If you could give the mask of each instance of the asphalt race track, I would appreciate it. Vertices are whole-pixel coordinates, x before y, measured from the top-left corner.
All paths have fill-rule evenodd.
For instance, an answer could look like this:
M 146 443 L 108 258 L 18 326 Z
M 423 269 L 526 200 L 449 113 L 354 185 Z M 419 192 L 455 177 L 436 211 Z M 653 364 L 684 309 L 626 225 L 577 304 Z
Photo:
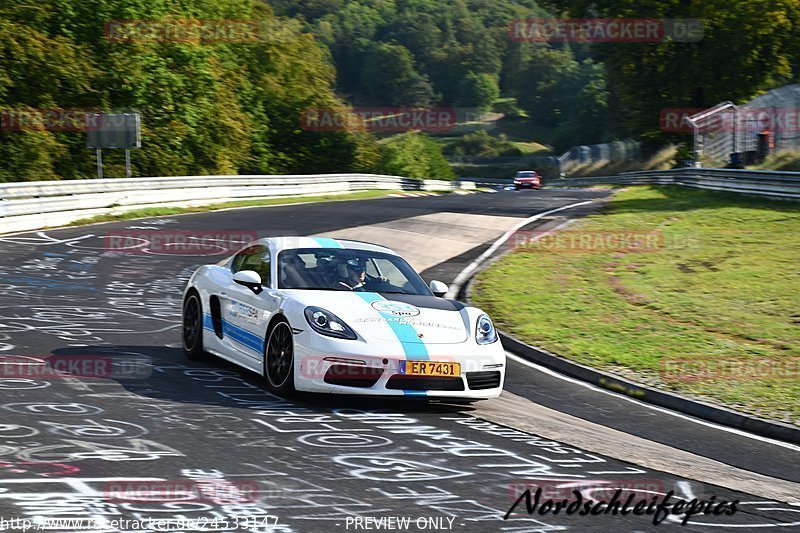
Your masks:
M 267 393 L 259 377 L 216 359 L 202 364 L 185 360 L 180 345 L 180 308 L 183 287 L 196 266 L 226 257 L 217 249 L 200 256 L 139 249 L 135 254 L 108 250 L 104 234 L 128 231 L 257 231 L 259 235 L 389 235 L 399 243 L 398 251 L 423 270 L 423 278 L 449 281 L 514 221 L 561 206 L 606 196 L 604 190 L 548 190 L 369 200 L 248 209 L 112 223 L 0 237 L 0 355 L 6 357 L 93 356 L 112 362 L 111 378 L 0 375 L 0 530 L 22 531 L 23 527 L 2 520 L 85 519 L 87 525 L 110 524 L 94 531 L 433 531 L 529 533 L 559 531 L 725 531 L 800 530 L 800 491 L 792 505 L 730 488 L 754 475 L 782 480 L 790 488 L 800 481 L 798 448 L 728 431 L 660 411 L 509 361 L 506 388 L 529 406 L 510 414 L 522 423 L 538 405 L 630 435 L 632 451 L 639 438 L 739 469 L 741 480 L 721 474 L 717 483 L 696 480 L 691 462 L 664 469 L 684 472 L 679 476 L 624 460 L 628 451 L 620 449 L 614 457 L 571 445 L 569 433 L 556 440 L 481 419 L 481 404 L 472 406 L 336 397 L 302 397 L 288 401 Z M 502 520 L 522 487 L 543 487 L 566 498 L 572 488 L 609 497 L 615 487 L 632 489 L 643 500 L 674 490 L 674 499 L 738 502 L 735 515 L 697 515 L 681 526 L 681 516 L 671 516 L 655 527 L 652 516 L 527 514 L 523 503 L 508 520 Z M 136 501 L 126 498 L 143 486 L 194 493 L 195 498 L 151 494 Z M 111 520 L 151 520 L 145 527 L 116 527 Z M 559 216 L 540 221 L 544 228 L 564 219 Z M 51 527 L 48 531 L 78 531 L 76 526 Z M 579 216 L 592 208 L 586 207 L 562 216 Z M 437 253 L 446 253 L 451 258 L 435 264 Z

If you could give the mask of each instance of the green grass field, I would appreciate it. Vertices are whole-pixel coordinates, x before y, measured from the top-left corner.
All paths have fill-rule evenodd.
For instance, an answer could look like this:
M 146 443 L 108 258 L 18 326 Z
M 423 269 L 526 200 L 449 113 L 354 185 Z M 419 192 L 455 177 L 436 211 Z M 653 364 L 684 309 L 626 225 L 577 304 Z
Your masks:
M 569 235 L 611 235 L 632 231 L 655 231 L 660 235 L 657 250 L 647 253 L 629 250 L 613 251 L 601 247 L 574 249 L 545 242 L 509 254 L 479 276 L 473 288 L 473 302 L 493 315 L 500 328 L 528 342 L 576 361 L 651 385 L 776 420 L 800 426 L 800 204 L 680 188 L 647 186 L 618 190 L 602 212 L 565 229 L 564 242 Z

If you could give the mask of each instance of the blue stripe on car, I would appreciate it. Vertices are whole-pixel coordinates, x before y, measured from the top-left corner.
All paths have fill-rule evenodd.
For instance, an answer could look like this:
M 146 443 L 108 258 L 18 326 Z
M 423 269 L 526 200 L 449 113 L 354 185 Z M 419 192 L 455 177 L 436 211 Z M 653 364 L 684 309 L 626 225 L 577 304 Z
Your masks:
M 246 347 L 260 354 L 264 353 L 264 338 L 260 336 L 223 319 L 222 320 L 223 336 L 227 337 L 241 345 Z M 203 326 L 205 330 L 214 331 L 212 320 L 210 315 L 204 314 Z
M 379 312 L 380 316 L 387 320 L 387 323 L 391 328 L 401 345 L 407 360 L 429 360 L 429 356 L 426 348 L 423 342 L 419 338 L 415 329 L 412 325 L 405 323 L 401 323 L 396 320 L 398 317 L 390 313 Z M 384 297 L 376 293 L 358 292 L 354 293 L 370 305 L 376 301 L 386 300 Z M 403 390 L 405 395 L 427 396 L 425 391 L 407 390 Z
M 334 239 L 330 238 L 318 237 L 312 237 L 318 244 L 324 248 L 344 248 L 339 242 Z

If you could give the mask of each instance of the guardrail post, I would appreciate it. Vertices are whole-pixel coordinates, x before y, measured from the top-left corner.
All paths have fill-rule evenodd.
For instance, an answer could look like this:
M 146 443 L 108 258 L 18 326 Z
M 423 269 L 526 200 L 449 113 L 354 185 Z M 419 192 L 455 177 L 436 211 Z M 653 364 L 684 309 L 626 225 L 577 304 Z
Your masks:
M 702 168 L 702 147 L 700 143 L 699 136 L 699 125 L 692 123 L 693 133 L 693 168 Z
M 97 167 L 98 179 L 102 179 L 103 177 L 102 162 L 102 150 L 98 148 L 96 151 L 97 163 Z

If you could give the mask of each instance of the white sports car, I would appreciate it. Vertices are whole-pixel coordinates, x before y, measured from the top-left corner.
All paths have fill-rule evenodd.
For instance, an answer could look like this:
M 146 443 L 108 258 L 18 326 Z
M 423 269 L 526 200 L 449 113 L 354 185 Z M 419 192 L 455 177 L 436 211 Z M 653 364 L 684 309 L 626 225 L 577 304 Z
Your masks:
M 503 386 L 506 360 L 504 350 L 490 318 L 480 310 L 443 297 L 448 286 L 433 280 L 428 287 L 408 263 L 386 247 L 356 241 L 306 237 L 283 237 L 260 239 L 219 264 L 201 266 L 188 281 L 183 300 L 183 345 L 188 358 L 199 359 L 210 353 L 263 375 L 270 390 L 286 395 L 296 390 L 327 393 L 443 397 L 474 401 L 499 396 Z

